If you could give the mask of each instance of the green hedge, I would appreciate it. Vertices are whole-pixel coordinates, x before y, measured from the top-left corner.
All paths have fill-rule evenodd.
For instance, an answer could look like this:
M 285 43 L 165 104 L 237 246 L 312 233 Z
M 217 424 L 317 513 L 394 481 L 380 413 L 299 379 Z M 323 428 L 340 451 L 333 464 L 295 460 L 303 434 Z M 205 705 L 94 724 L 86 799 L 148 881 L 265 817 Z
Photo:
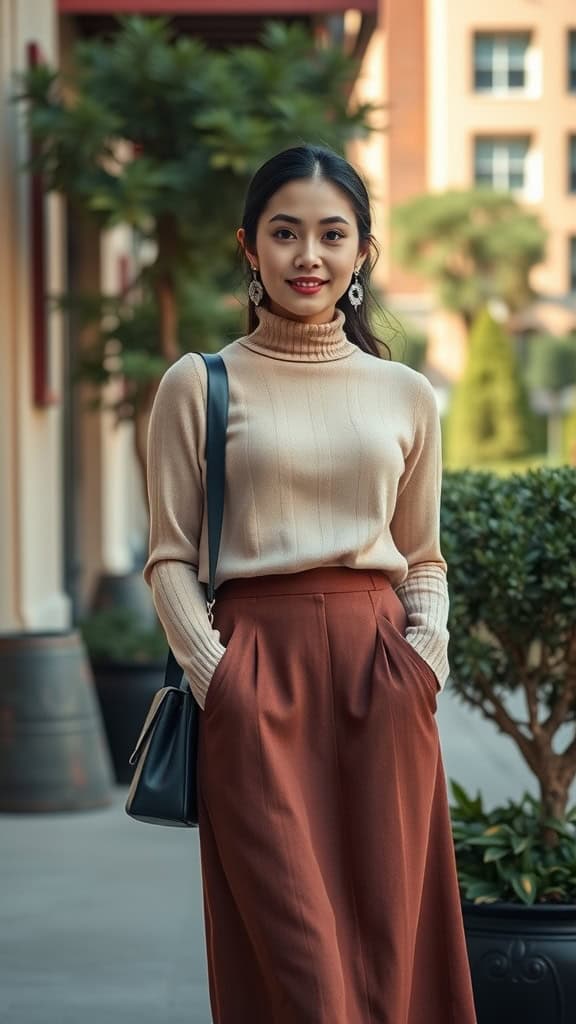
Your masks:
M 447 472 L 444 477 L 441 520 L 443 552 L 448 563 L 451 686 L 466 703 L 477 708 L 502 731 L 509 735 L 538 779 L 547 815 L 561 815 L 566 805 L 568 789 L 576 774 L 576 468 L 567 467 L 543 468 L 503 477 L 480 471 Z M 555 753 L 552 745 L 562 724 L 570 731 L 573 747 L 566 753 Z M 521 721 L 516 719 L 506 699 L 516 692 L 524 692 Z

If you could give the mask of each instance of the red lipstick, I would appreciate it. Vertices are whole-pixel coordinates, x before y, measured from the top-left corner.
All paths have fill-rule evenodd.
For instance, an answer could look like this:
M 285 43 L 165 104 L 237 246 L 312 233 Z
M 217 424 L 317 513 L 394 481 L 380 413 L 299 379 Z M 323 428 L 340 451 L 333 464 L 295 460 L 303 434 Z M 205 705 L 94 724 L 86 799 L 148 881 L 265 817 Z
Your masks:
M 316 277 L 298 277 L 287 282 L 293 290 L 302 295 L 314 295 L 318 293 L 323 285 L 323 284 L 328 283 L 324 280 Z

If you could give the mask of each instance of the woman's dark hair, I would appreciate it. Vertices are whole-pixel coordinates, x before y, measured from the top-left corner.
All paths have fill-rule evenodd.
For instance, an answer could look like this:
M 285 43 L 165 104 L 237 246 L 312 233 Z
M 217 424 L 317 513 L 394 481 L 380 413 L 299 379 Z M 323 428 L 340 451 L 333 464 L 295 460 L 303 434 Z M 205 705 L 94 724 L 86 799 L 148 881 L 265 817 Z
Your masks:
M 371 216 L 369 195 L 361 177 L 349 162 L 329 148 L 306 144 L 281 151 L 263 164 L 254 175 L 247 190 L 242 221 L 248 251 L 255 252 L 257 227 L 262 214 L 272 196 L 286 184 L 297 179 L 320 177 L 336 186 L 347 196 L 355 212 L 360 242 L 368 243 L 370 251 L 359 272 L 358 279 L 364 289 L 364 302 L 355 309 L 350 303 L 347 292 L 335 303 L 346 315 L 345 331 L 348 339 L 361 349 L 379 357 L 381 345 L 390 352 L 389 346 L 374 334 L 371 324 L 371 313 L 379 306 L 370 290 L 370 276 L 378 255 L 378 250 L 371 232 Z M 248 317 L 248 333 L 254 331 L 258 324 L 255 308 L 250 301 Z M 250 265 L 246 259 L 247 279 L 251 279 Z M 265 292 L 262 305 L 266 306 L 268 299 Z

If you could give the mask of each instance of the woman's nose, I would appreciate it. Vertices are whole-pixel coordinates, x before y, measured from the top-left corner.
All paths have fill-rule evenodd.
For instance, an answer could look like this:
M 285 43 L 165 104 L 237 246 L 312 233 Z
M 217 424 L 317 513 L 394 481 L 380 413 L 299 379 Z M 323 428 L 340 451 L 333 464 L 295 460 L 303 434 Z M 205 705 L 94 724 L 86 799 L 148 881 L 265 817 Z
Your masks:
M 320 263 L 320 258 L 315 241 L 311 240 L 303 245 L 295 260 L 296 265 L 301 267 L 316 266 Z

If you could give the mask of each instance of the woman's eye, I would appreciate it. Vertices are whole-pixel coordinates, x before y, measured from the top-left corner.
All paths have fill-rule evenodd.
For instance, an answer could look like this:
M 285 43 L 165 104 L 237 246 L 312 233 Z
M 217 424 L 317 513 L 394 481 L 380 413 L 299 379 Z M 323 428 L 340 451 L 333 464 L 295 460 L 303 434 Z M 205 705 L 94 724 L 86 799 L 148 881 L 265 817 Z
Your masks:
M 294 233 L 289 229 L 285 228 L 281 228 L 276 230 L 273 234 L 274 238 L 286 239 L 288 237 L 294 237 Z M 339 230 L 331 229 L 324 234 L 328 241 L 337 241 L 345 237 Z

